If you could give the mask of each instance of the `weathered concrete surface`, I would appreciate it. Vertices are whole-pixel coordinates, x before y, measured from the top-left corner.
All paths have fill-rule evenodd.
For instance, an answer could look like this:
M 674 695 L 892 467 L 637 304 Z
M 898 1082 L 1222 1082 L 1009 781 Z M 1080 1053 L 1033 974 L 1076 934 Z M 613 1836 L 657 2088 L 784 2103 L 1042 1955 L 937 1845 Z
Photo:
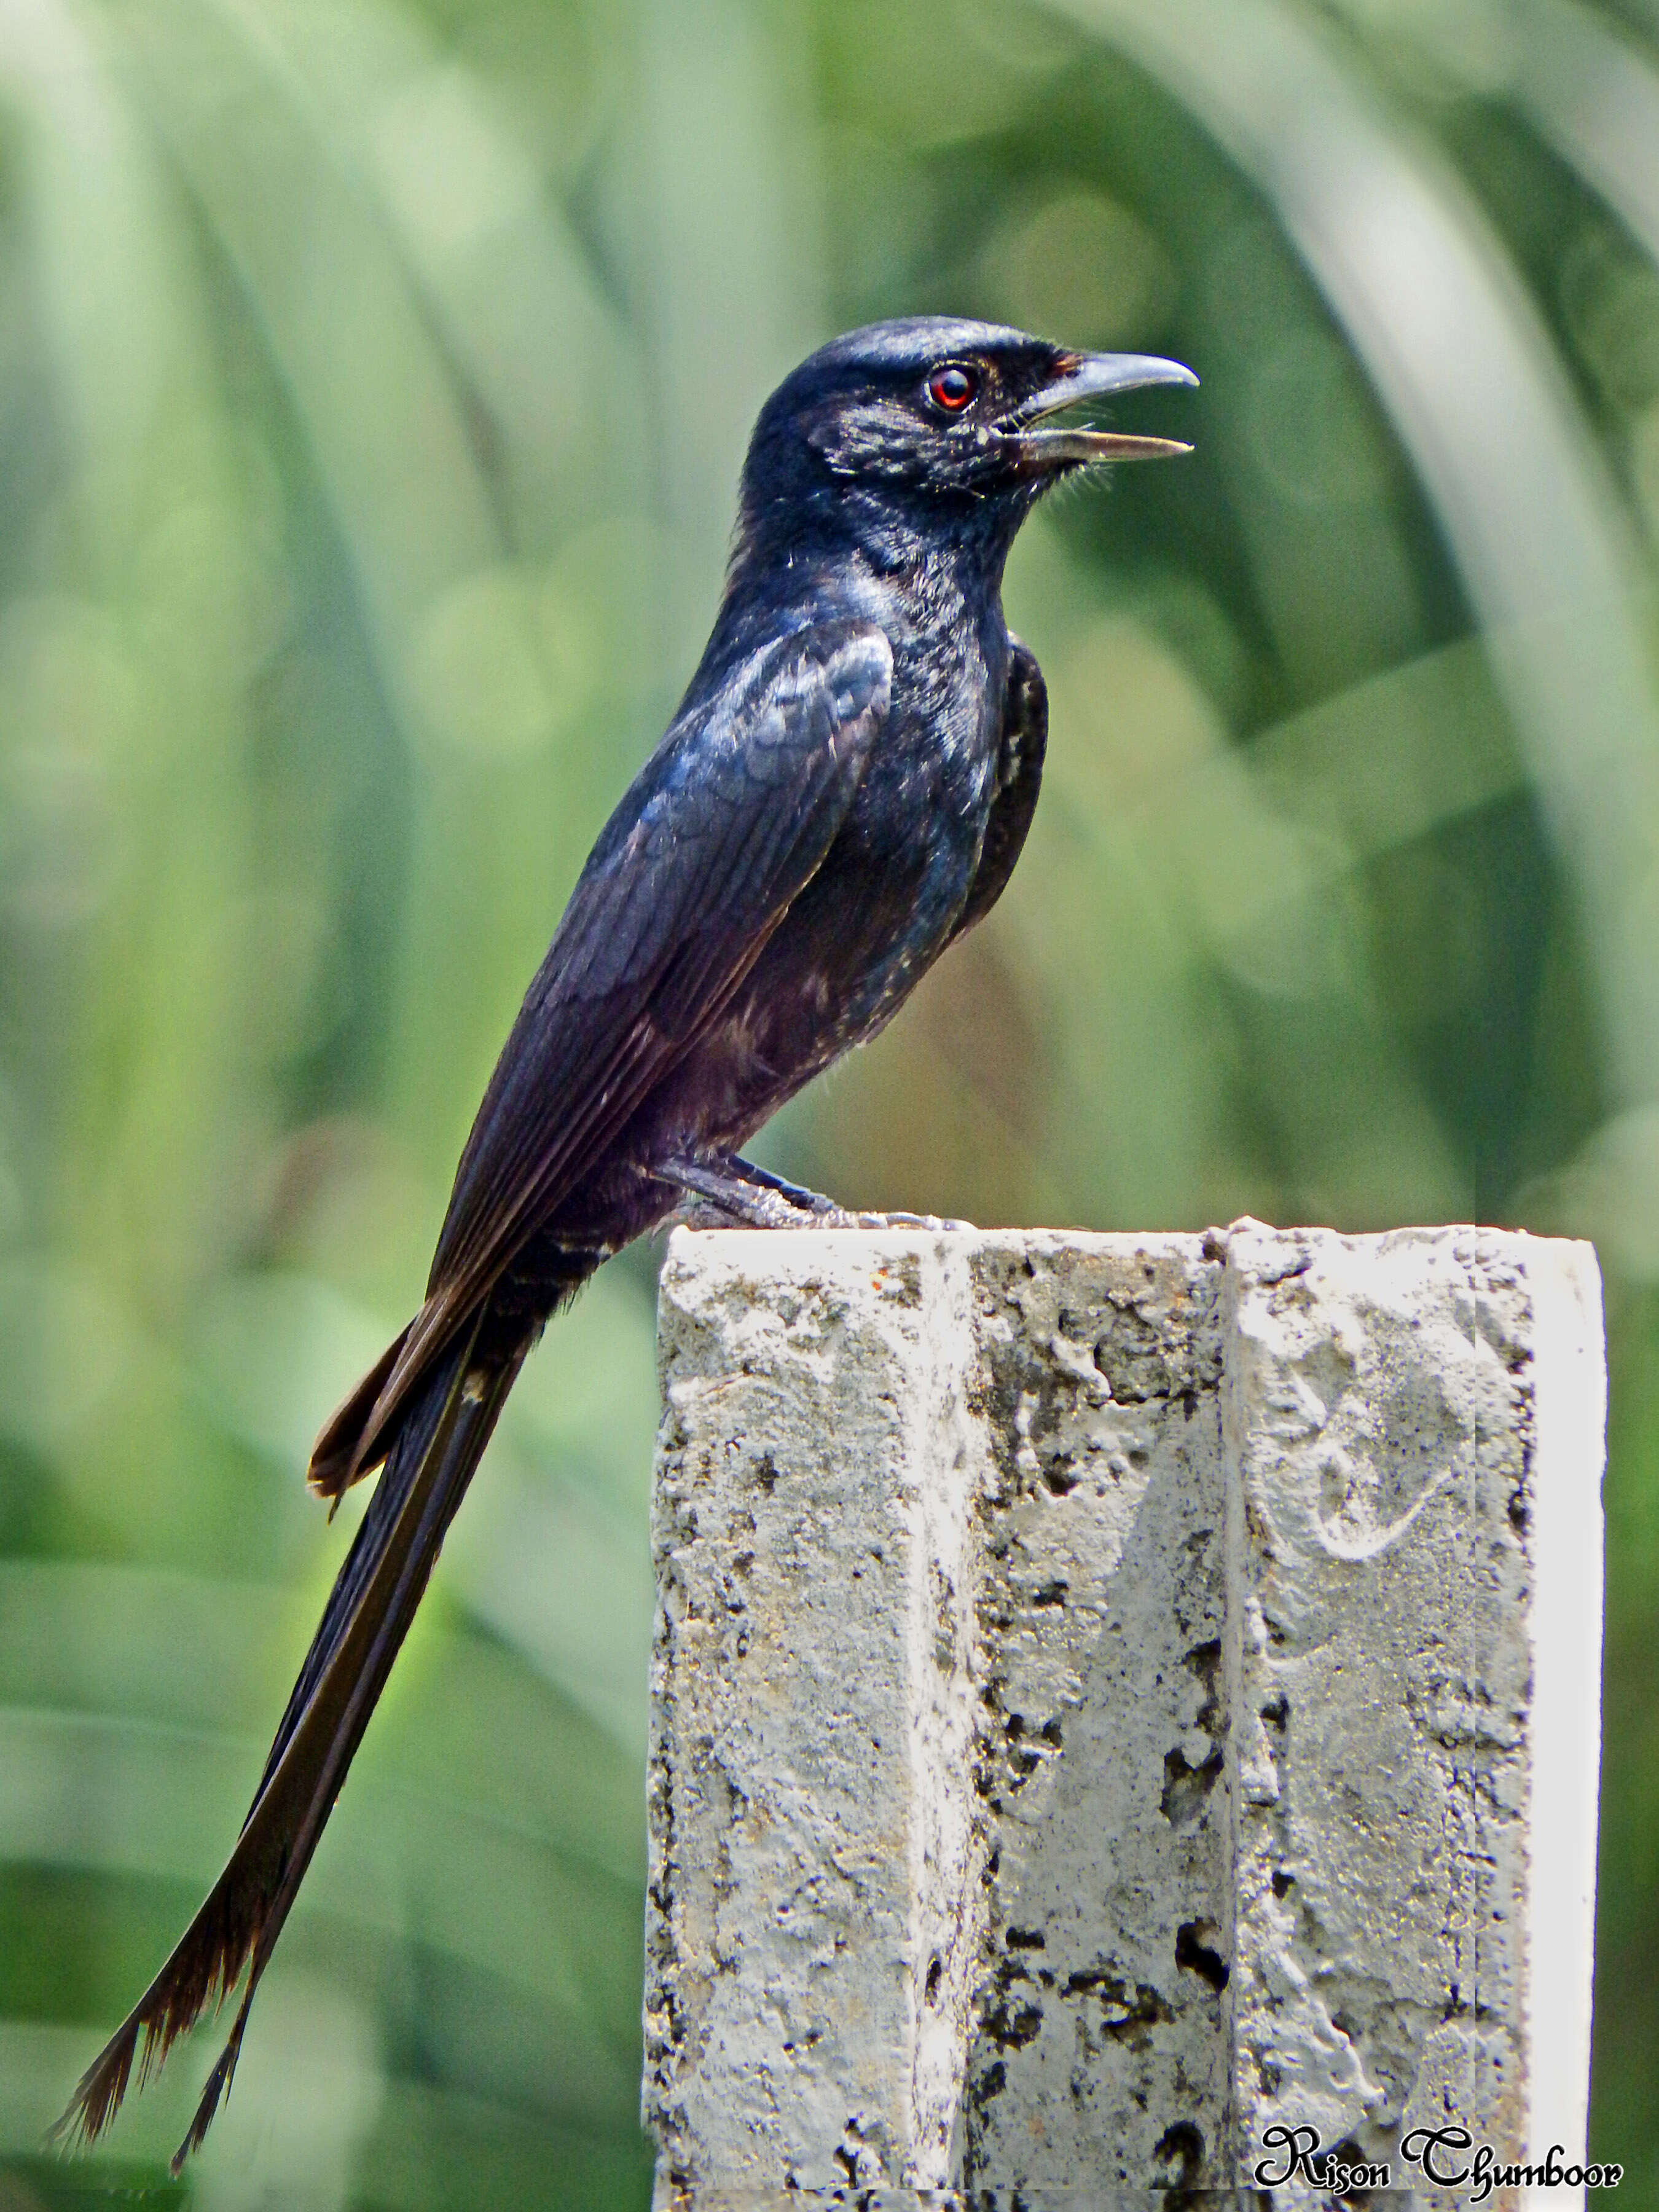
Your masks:
M 1595 1264 L 1586 1249 L 1469 1230 L 1352 1239 L 1241 1224 L 1224 1237 L 809 1233 L 676 1236 L 663 1274 L 660 1330 L 665 1411 L 658 1467 L 645 2113 L 660 2143 L 659 2201 L 709 2207 L 811 2190 L 961 2188 L 1100 2203 L 1161 2184 L 1225 2190 L 1249 2179 L 1266 2127 L 1287 2119 L 1395 2166 L 1402 2131 L 1449 2113 L 1503 2151 L 1583 2138 L 1599 1608 L 1600 1332 Z M 1322 2201 L 1305 2183 L 1275 2201 Z
M 665 1417 L 653 1519 L 660 1618 L 653 1665 L 647 2033 L 653 2118 L 675 2164 L 702 2172 L 707 2145 L 732 2186 L 945 2178 L 979 1956 L 974 1899 L 982 1881 L 985 1839 L 973 1815 L 972 1594 L 968 1558 L 978 1476 L 959 1348 L 969 1332 L 968 1258 L 898 1239 L 860 1240 L 677 1237 L 665 1276 Z M 752 1275 L 782 1243 L 793 1248 L 761 1305 Z
M 1534 2102 L 1574 2075 L 1554 2140 L 1582 2145 L 1588 2063 L 1589 1856 L 1570 1898 L 1535 1869 L 1529 1816 L 1559 1813 L 1567 1792 L 1594 1818 L 1595 1780 L 1580 1754 L 1565 1776 L 1537 1769 L 1532 1736 L 1536 1652 L 1537 1585 L 1560 1564 L 1536 1544 L 1540 1492 L 1554 1510 L 1575 1487 L 1579 1524 L 1599 1520 L 1600 1407 L 1589 1407 L 1553 1465 L 1540 1460 L 1539 1400 L 1558 1382 L 1537 1334 L 1538 1285 L 1595 1279 L 1573 1249 L 1474 1231 L 1414 1231 L 1360 1240 L 1266 1231 L 1249 1224 L 1229 1238 L 1224 1431 L 1229 1469 L 1227 1686 L 1236 1775 L 1231 2004 L 1238 2127 L 1253 2142 L 1275 2121 L 1306 2124 L 1398 2167 L 1401 2135 L 1454 2116 L 1480 2140 L 1523 2157 Z M 1537 1931 L 1577 1921 L 1577 1989 L 1558 1990 L 1547 2038 L 1536 2041 L 1528 2002 L 1528 1947 Z M 1599 1646 L 1599 1608 L 1562 1620 L 1562 1638 L 1583 1654 Z M 1581 1302 L 1574 1342 L 1599 1341 L 1599 1310 Z M 1582 1736 L 1596 1743 L 1593 1706 Z

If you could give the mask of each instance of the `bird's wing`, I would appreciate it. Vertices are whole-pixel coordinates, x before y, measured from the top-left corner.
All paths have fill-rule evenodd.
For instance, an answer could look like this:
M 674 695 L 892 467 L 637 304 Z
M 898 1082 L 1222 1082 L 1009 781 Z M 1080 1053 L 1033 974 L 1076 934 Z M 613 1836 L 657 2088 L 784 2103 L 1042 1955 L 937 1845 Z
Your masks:
M 1020 639 L 1012 637 L 1000 751 L 998 789 L 988 820 L 978 867 L 966 902 L 952 929 L 952 941 L 984 917 L 1001 895 L 1022 851 L 1037 802 L 1046 750 L 1048 714 L 1046 685 L 1036 658 Z
M 574 1189 L 654 1086 L 716 1017 L 825 854 L 846 816 L 890 698 L 891 648 L 878 627 L 849 619 L 795 633 L 753 657 L 709 706 L 675 727 L 622 803 L 588 862 L 501 1056 L 466 1145 L 434 1261 L 426 1303 L 400 1343 L 324 1431 L 312 1464 L 313 1486 L 334 1493 L 376 1462 L 412 1381 L 562 1199 Z

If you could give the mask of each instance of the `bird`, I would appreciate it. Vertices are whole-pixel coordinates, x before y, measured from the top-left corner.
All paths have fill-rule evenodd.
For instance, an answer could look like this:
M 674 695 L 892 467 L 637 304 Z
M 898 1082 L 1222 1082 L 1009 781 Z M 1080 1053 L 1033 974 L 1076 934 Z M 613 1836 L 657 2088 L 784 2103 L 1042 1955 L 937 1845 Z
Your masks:
M 200 2146 L 236 2066 L 253 1996 L 464 1493 L 520 1370 L 546 1323 L 610 1255 L 683 1210 L 751 1227 L 840 1226 L 918 1218 L 855 1213 L 744 1160 L 741 1147 L 803 1085 L 884 1027 L 935 960 L 996 903 L 1021 853 L 1038 797 L 1048 737 L 1048 697 L 1037 661 L 1003 618 L 1003 568 L 1020 525 L 1053 485 L 1101 465 L 1188 453 L 1183 441 L 1051 421 L 1060 412 L 1145 386 L 1197 384 L 1190 369 L 1156 356 L 1082 352 L 979 320 L 924 315 L 855 329 L 813 352 L 763 404 L 747 453 L 726 580 L 708 644 L 665 735 L 600 831 L 511 1030 L 462 1152 L 421 1308 L 321 1430 L 307 1479 L 333 1510 L 348 1488 L 378 1470 L 378 1480 L 308 1649 L 225 1869 L 164 1966 L 82 2080 L 52 2133 L 60 2144 L 94 2141 L 112 2122 L 137 2063 L 141 2084 L 202 2013 L 246 1984 L 172 2171 Z

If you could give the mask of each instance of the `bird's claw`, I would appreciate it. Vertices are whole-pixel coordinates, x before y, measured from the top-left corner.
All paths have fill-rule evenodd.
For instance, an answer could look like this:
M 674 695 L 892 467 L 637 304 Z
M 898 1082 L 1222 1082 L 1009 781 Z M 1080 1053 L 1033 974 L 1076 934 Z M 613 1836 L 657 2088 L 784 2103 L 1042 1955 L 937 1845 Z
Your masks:
M 847 1215 L 846 1224 L 868 1231 L 911 1230 L 936 1233 L 971 1231 L 975 1225 L 962 1219 L 896 1211 L 887 1212 L 863 1212 Z
M 884 1212 L 848 1209 L 825 1200 L 811 1207 L 786 1200 L 763 1207 L 765 1218 L 740 1217 L 711 1200 L 701 1197 L 690 1199 L 679 1208 L 678 1218 L 688 1227 L 699 1231 L 747 1227 L 783 1231 L 816 1229 L 878 1232 L 902 1230 L 934 1233 L 972 1231 L 975 1224 L 961 1219 L 901 1212 Z

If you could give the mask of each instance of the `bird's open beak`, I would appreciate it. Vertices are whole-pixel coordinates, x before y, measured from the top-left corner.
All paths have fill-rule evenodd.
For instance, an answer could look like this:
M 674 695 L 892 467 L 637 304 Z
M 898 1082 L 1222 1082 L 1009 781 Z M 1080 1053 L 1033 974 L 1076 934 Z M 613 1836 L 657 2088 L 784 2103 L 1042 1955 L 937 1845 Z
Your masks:
M 1192 447 L 1181 441 L 1082 428 L 1032 428 L 1030 425 L 1079 403 L 1151 385 L 1172 384 L 1196 386 L 1200 380 L 1182 365 L 1158 357 L 1126 355 L 1085 355 L 1064 356 L 1056 374 L 1033 396 L 1005 426 L 1005 433 L 1018 439 L 1024 457 L 1042 465 L 1162 458 L 1188 453 Z

